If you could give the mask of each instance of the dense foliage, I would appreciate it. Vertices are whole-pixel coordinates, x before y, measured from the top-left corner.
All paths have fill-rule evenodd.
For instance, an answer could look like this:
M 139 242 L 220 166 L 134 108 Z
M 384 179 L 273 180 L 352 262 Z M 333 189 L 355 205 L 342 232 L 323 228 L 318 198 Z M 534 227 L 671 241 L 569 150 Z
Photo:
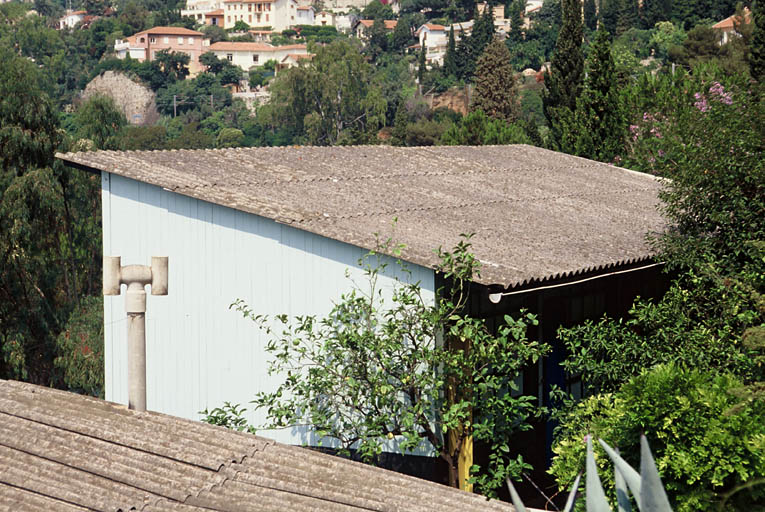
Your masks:
M 638 464 L 640 451 L 638 442 L 641 432 L 647 436 L 674 510 L 678 512 L 709 510 L 756 510 L 765 497 L 765 424 L 765 401 L 743 402 L 737 393 L 742 383 L 730 374 L 715 375 L 702 370 L 686 369 L 672 365 L 662 365 L 636 376 L 614 393 L 593 395 L 575 405 L 562 420 L 559 429 L 554 461 L 550 471 L 563 488 L 569 486 L 584 465 L 585 445 L 583 439 L 589 435 L 601 438 L 612 446 L 618 447 L 622 456 L 633 465 Z M 599 471 L 607 489 L 613 488 L 613 472 Z M 605 467 L 607 458 L 598 446 L 599 462 Z

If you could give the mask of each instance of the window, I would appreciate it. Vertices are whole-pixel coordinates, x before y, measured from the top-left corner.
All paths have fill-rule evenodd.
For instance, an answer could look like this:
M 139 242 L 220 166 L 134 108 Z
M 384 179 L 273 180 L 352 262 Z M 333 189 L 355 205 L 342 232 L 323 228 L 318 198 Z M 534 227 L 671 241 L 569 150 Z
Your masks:
M 154 43 L 156 42 L 156 38 L 155 37 L 151 37 L 150 39 L 150 43 Z
M 189 37 L 188 40 L 188 44 L 190 44 L 190 45 L 194 43 L 194 41 L 192 37 Z
M 266 22 L 270 21 L 269 20 L 269 16 L 270 15 L 266 14 Z
M 256 54 L 255 54 L 251 57 L 253 57 L 253 62 L 257 63 L 259 59 L 259 56 Z
M 182 37 L 178 37 L 177 40 L 179 45 L 182 45 L 184 41 L 184 38 Z
M 231 22 L 231 16 L 227 16 L 227 22 Z
M 250 4 L 248 4 L 248 12 L 252 12 L 252 5 Z
M 169 37 L 165 36 L 163 39 L 163 43 L 165 44 L 169 44 Z
M 251 14 L 247 17 L 249 18 L 248 20 L 251 24 L 252 22 L 252 16 Z
M 145 38 L 143 37 L 140 38 L 140 43 L 145 43 Z
M 233 54 L 229 53 L 226 56 L 227 60 L 229 61 L 233 61 Z

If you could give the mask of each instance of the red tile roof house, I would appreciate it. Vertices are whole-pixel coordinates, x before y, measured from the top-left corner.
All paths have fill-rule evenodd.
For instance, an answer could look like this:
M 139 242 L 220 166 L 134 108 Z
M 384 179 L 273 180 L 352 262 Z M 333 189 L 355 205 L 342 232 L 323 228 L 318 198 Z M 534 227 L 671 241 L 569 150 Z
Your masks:
M 374 20 L 369 20 L 361 19 L 356 22 L 353 28 L 353 32 L 357 38 L 362 39 L 366 39 L 368 30 L 373 26 Z M 397 24 L 397 20 L 383 20 L 384 27 L 387 32 L 392 32 L 395 28 Z
M 737 30 L 737 25 L 747 25 L 751 23 L 751 13 L 749 9 L 745 7 L 743 10 L 744 16 L 738 16 L 735 14 L 713 25 L 712 28 L 718 33 L 720 38 L 719 43 L 721 45 L 725 44 L 729 41 L 731 37 L 741 37 L 741 34 Z
M 375 246 L 375 232 L 406 245 L 401 255 L 412 274 L 398 276 L 420 282 L 424 299 L 434 301 L 443 278 L 433 270 L 439 261 L 433 250 L 455 246 L 462 233 L 473 233 L 473 252 L 482 265 L 481 276 L 473 282 L 469 311 L 495 325 L 524 308 L 539 315 L 540 325 L 529 334 L 554 346 L 550 357 L 524 370 L 519 390 L 547 405 L 552 385 L 581 394 L 579 376 L 565 374 L 559 365 L 566 352 L 556 337 L 557 327 L 608 314 L 621 317 L 637 296 L 651 297 L 663 289 L 662 274 L 644 235 L 664 229 L 664 221 L 657 209 L 660 182 L 652 176 L 530 146 L 507 146 L 406 148 L 379 146 L 263 148 L 58 154 L 66 164 L 101 175 L 104 255 L 122 257 L 122 264 L 147 264 L 151 256 L 169 256 L 169 296 L 147 298 L 147 407 L 151 410 L 197 420 L 201 410 L 219 407 L 225 401 L 247 405 L 257 391 L 273 390 L 284 377 L 269 374 L 263 347 L 268 338 L 229 306 L 241 298 L 258 314 L 327 315 L 333 302 L 352 287 L 346 272 L 360 284 L 365 281 L 357 260 Z M 124 295 L 105 298 L 106 399 L 128 403 Z M 535 468 L 534 481 L 543 482 L 552 427 L 541 424 L 512 443 Z M 288 444 L 315 444 L 319 440 L 309 427 L 263 433 Z M 411 463 L 424 469 L 417 474 L 438 478 L 432 458 L 411 457 Z M 246 413 L 249 423 L 263 425 L 267 412 L 259 410 Z M 381 276 L 380 286 L 389 288 L 397 274 Z
M 133 35 L 123 40 L 115 40 L 115 50 L 118 58 L 123 59 L 129 54 L 133 58 L 140 61 L 149 60 L 154 60 L 157 52 L 161 50 L 188 54 L 190 58 L 189 71 L 193 75 L 203 70 L 204 66 L 199 63 L 199 57 L 208 50 L 209 42 L 201 32 L 179 27 L 165 27 L 159 26 Z

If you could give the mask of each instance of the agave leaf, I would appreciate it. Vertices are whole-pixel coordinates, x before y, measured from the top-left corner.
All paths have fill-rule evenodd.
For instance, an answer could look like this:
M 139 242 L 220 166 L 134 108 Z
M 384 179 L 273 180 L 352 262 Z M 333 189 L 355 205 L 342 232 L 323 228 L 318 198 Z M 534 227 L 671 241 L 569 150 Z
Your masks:
M 640 441 L 641 447 L 641 471 L 642 483 L 640 492 L 641 512 L 672 512 L 671 507 L 652 455 L 645 435 L 641 435 Z
M 517 512 L 527 512 L 525 507 L 510 479 L 511 478 L 507 478 L 506 482 L 511 496 L 511 500 Z
M 607 500 L 598 474 L 593 452 L 591 439 L 588 435 L 587 440 L 586 480 L 586 512 L 611 512 L 610 506 Z
M 633 468 L 619 455 L 617 451 L 612 448 L 601 439 L 599 442 L 609 456 L 618 472 L 626 483 L 627 486 L 634 497 L 639 510 L 642 510 L 640 497 L 641 483 L 641 475 Z M 617 500 L 619 500 L 619 492 L 617 487 Z
M 571 512 L 575 503 L 577 495 L 579 485 L 581 477 L 581 471 L 577 476 L 572 486 L 567 499 L 563 512 Z
M 615 464 L 614 469 L 615 486 L 618 512 L 631 512 L 631 504 L 629 498 L 629 494 L 625 480 L 619 468 Z M 618 456 L 618 450 L 615 451 Z

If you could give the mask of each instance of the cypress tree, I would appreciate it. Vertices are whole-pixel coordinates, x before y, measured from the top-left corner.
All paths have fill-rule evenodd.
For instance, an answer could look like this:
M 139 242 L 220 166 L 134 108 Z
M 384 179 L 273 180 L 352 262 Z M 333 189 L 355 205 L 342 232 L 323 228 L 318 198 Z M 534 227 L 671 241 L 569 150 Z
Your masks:
M 522 18 L 523 4 L 523 0 L 514 0 L 509 7 L 510 12 L 509 13 L 511 28 L 510 26 L 509 42 L 514 45 L 523 42 L 523 22 Z
M 472 33 L 470 38 L 472 49 L 472 54 L 476 60 L 482 54 L 486 47 L 493 39 L 495 30 L 493 16 L 491 9 L 488 5 L 483 14 L 479 15 L 476 8 Z
M 615 38 L 631 28 L 638 26 L 639 16 L 638 0 L 619 0 L 619 4 L 617 22 L 617 28 L 615 34 Z
M 601 27 L 612 34 L 616 32 L 621 6 L 621 0 L 601 0 L 599 17 L 600 16 Z
M 496 37 L 487 45 L 486 49 L 477 62 L 475 79 L 475 89 L 471 104 L 471 111 L 481 110 L 491 118 L 511 122 L 517 118 L 518 111 L 517 102 L 517 84 L 515 74 L 510 61 L 511 55 L 506 45 Z
M 596 34 L 587 64 L 588 74 L 582 94 L 578 99 L 573 124 L 564 136 L 560 149 L 573 154 L 603 161 L 611 161 L 621 149 L 624 139 L 625 124 L 623 110 L 619 101 L 614 61 L 611 53 L 610 36 L 603 30 L 599 30 Z
M 563 0 L 561 4 L 563 20 L 552 59 L 550 72 L 545 74 L 545 90 L 543 96 L 543 110 L 550 126 L 554 141 L 559 142 L 561 136 L 560 127 L 556 121 L 560 114 L 557 109 L 567 109 L 572 113 L 576 107 L 576 99 L 581 92 L 584 61 L 581 48 L 583 36 L 581 0 Z
M 423 83 L 426 66 L 426 49 L 423 44 L 419 53 L 418 60 L 418 82 L 421 88 Z
M 751 38 L 749 59 L 750 73 L 753 78 L 762 84 L 765 83 L 765 0 L 757 0 L 752 6 L 752 21 L 754 25 Z
M 597 9 L 596 5 L 595 0 L 585 0 L 583 8 L 584 21 L 585 25 L 589 30 L 594 31 L 597 29 Z
M 453 26 L 452 26 L 449 33 L 449 37 L 443 63 L 443 73 L 446 78 L 452 76 L 456 78 L 458 75 L 459 71 L 456 52 L 456 46 Z

